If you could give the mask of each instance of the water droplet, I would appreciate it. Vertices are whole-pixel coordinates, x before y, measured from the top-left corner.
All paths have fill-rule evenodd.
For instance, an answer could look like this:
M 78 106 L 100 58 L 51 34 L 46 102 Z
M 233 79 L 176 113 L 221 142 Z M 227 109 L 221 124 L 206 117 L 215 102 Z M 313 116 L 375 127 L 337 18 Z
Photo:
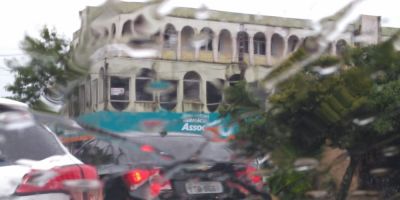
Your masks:
M 163 17 L 171 13 L 176 7 L 177 6 L 176 3 L 171 0 L 164 0 L 158 7 L 157 12 L 158 16 Z
M 151 120 L 143 120 L 140 122 L 140 126 L 141 130 L 145 132 L 156 133 L 162 132 L 164 130 L 167 123 L 165 121 L 161 120 L 153 119 L 149 119 Z
M 374 121 L 376 119 L 373 117 L 369 117 L 364 119 L 359 119 L 357 118 L 353 120 L 353 123 L 359 126 L 364 126 Z
M 371 169 L 370 172 L 371 175 L 376 176 L 378 177 L 387 175 L 389 173 L 390 169 L 386 168 L 374 168 L 376 169 Z
M 63 184 L 67 190 L 71 191 L 72 193 L 79 192 L 77 193 L 81 192 L 96 191 L 100 189 L 101 189 L 101 182 L 97 180 L 85 180 L 81 179 L 83 180 L 72 180 L 64 181 Z M 98 198 L 93 198 L 96 199 Z
M 312 70 L 317 73 L 323 76 L 330 75 L 336 72 L 337 70 L 338 72 L 339 67 L 337 66 L 325 67 L 315 66 L 317 67 L 313 67 Z
M 149 83 L 146 87 L 146 91 L 149 93 L 157 92 L 160 93 L 167 93 L 173 90 L 174 88 L 174 86 L 169 82 L 161 80 L 157 81 L 153 81 Z
M 127 56 L 135 58 L 153 58 L 157 56 L 159 51 L 155 48 L 134 48 L 129 46 L 125 44 L 110 44 L 98 49 L 95 53 L 93 53 L 90 57 L 91 60 L 97 60 L 102 59 L 108 55 L 121 56 Z
M 15 112 L 12 111 L 8 112 L 4 112 L 0 114 L 0 129 L 9 130 L 18 130 L 27 128 L 35 125 L 35 122 L 33 116 L 28 112 Z
M 391 146 L 384 148 L 382 151 L 384 156 L 387 157 L 391 157 L 399 154 L 399 152 L 400 152 L 398 147 L 396 146 Z
M 307 196 L 314 199 L 321 199 L 325 197 L 327 197 L 328 193 L 326 190 L 312 190 L 314 191 L 310 191 L 306 192 L 306 196 Z
M 201 34 L 196 34 L 191 40 L 191 44 L 195 49 L 199 49 L 203 46 L 205 46 L 208 42 L 210 38 L 209 34 L 205 33 L 199 33 Z
M 33 177 L 29 179 L 28 184 L 30 184 L 36 186 L 43 187 L 45 185 L 52 179 L 58 175 L 56 172 L 52 171 L 38 171 L 30 176 L 32 176 Z
M 195 14 L 195 16 L 196 18 L 201 20 L 205 20 L 209 18 L 209 9 L 204 5 L 202 5 L 197 11 Z
M 312 170 L 318 167 L 319 163 L 319 161 L 313 158 L 299 158 L 294 162 L 294 166 L 296 171 L 307 171 Z

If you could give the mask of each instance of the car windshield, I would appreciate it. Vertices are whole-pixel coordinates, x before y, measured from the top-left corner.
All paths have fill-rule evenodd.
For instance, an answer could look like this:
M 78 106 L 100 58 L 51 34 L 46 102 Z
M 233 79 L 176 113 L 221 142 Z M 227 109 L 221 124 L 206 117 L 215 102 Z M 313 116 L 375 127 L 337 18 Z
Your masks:
M 0 137 L 2 138 L 2 142 L 0 142 L 0 150 L 1 156 L 4 160 L 12 162 L 21 159 L 40 160 L 56 155 L 63 155 L 66 153 L 53 135 L 47 130 L 43 127 L 39 125 L 35 125 L 27 128 L 12 130 L 4 130 L 0 129 Z
M 153 167 L 152 162 L 166 162 L 172 174 L 178 171 L 174 164 L 185 166 L 197 161 L 196 166 L 230 166 L 235 170 L 241 169 L 247 176 L 240 177 L 237 173 L 204 175 L 211 180 L 204 181 L 203 177 L 191 177 L 180 181 L 200 180 L 193 184 L 181 183 L 172 199 L 196 199 L 201 192 L 209 192 L 213 199 L 245 199 L 258 191 L 270 194 L 280 200 L 305 199 L 399 199 L 400 191 L 400 18 L 398 0 L 236 0 L 89 0 L 26 1 L 8 0 L 0 9 L 0 20 L 4 20 L 0 48 L 0 59 L 5 60 L 0 67 L 0 86 L 4 89 L 0 95 L 11 99 L 0 99 L 0 128 L 6 128 L 0 139 L 0 161 L 24 158 L 38 160 L 56 154 L 63 154 L 63 147 L 59 147 L 56 140 L 40 127 L 19 128 L 26 116 L 9 115 L 9 107 L 32 111 L 35 120 L 50 127 L 78 159 L 86 164 L 101 165 L 103 182 L 116 183 L 111 194 L 125 194 L 119 199 L 138 199 L 131 194 L 150 190 L 142 188 L 142 175 L 147 178 L 154 173 L 136 167 L 146 163 Z M 258 190 L 251 189 L 236 185 L 240 181 Z M 125 174 L 133 175 L 126 185 Z M 38 30 L 38 23 L 47 23 Z M 252 166 L 238 165 L 254 162 Z M 139 199 L 145 199 L 149 196 L 142 195 Z

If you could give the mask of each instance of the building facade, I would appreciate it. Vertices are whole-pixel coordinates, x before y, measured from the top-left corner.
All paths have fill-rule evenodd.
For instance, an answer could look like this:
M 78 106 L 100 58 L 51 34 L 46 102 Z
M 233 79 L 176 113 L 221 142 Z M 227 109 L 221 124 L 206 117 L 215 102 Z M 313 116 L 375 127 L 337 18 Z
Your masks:
M 81 12 L 81 28 L 74 34 L 73 45 L 76 50 L 90 43 L 95 50 L 106 46 L 118 48 L 113 50 L 109 48 L 101 53 L 91 50 L 92 58 L 89 68 L 89 74 L 81 83 L 71 99 L 69 113 L 76 116 L 85 113 L 104 110 L 134 112 L 153 112 L 161 110 L 167 110 L 173 112 L 200 112 L 204 113 L 215 112 L 223 100 L 222 90 L 234 84 L 241 79 L 241 63 L 245 65 L 253 73 L 248 73 L 243 77 L 248 81 L 253 81 L 264 77 L 269 71 L 271 67 L 287 57 L 298 48 L 307 37 L 313 34 L 312 23 L 307 20 L 214 11 L 208 11 L 206 19 L 202 19 L 195 9 L 185 8 L 178 8 L 166 16 L 160 17 L 154 10 L 156 6 L 141 3 L 125 2 L 120 2 L 113 8 L 119 12 L 103 17 L 103 7 L 88 7 Z M 334 55 L 339 54 L 348 45 L 356 45 L 362 36 L 364 43 L 373 44 L 388 38 L 395 30 L 391 28 L 384 28 L 380 26 L 380 18 L 375 16 L 361 16 L 358 22 L 349 25 L 346 31 L 330 43 L 327 53 Z M 156 81 L 166 83 L 170 86 L 168 92 L 161 93 L 156 90 L 149 90 L 149 84 Z M 335 22 L 334 18 L 328 20 Z

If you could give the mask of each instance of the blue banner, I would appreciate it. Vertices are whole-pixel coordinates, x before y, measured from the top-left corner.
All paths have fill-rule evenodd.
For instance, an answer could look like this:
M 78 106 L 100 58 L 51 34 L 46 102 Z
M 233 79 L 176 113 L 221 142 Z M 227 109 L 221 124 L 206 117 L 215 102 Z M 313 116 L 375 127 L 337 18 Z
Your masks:
M 236 126 L 229 125 L 229 120 L 220 118 L 219 113 L 205 113 L 187 112 L 183 113 L 167 112 L 142 112 L 138 113 L 124 112 L 112 112 L 103 111 L 99 112 L 95 112 L 80 116 L 77 121 L 106 130 L 120 133 L 136 131 L 151 131 L 149 132 L 157 131 L 178 132 L 199 134 L 203 133 L 205 127 L 211 126 L 216 127 L 218 126 L 221 131 L 221 134 L 230 135 L 237 131 L 238 127 Z

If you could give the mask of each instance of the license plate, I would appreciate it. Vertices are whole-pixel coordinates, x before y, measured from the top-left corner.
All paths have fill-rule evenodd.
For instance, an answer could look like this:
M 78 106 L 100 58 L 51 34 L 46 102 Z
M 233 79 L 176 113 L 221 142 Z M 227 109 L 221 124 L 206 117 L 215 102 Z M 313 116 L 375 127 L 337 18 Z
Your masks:
M 223 192 L 223 188 L 221 183 L 219 182 L 207 181 L 209 182 L 188 182 L 185 184 L 186 190 L 188 194 L 204 194 L 217 193 L 221 193 Z

